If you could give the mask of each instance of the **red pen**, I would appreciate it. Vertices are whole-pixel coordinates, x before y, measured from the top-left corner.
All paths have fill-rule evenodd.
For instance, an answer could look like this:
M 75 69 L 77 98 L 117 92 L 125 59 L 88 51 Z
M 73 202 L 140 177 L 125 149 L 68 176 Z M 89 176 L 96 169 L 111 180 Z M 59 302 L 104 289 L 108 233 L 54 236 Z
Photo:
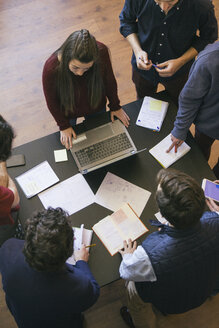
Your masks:
M 177 153 L 177 145 L 175 145 L 175 153 Z

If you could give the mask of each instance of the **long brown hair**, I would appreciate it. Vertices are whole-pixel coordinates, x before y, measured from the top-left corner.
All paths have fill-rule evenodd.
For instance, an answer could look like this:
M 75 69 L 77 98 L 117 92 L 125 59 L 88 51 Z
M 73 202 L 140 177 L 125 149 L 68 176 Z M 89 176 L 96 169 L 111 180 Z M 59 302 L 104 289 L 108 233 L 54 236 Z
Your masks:
M 57 51 L 57 52 L 60 57 L 60 62 L 58 68 L 58 79 L 57 84 L 61 105 L 64 110 L 66 115 L 71 112 L 74 112 L 75 102 L 75 89 L 77 86 L 75 76 L 69 69 L 69 63 L 73 58 L 83 63 L 88 63 L 92 61 L 95 62 L 90 69 L 86 72 L 86 76 L 88 89 L 88 94 L 90 105 L 93 109 L 97 107 L 102 97 L 103 93 L 103 83 L 100 71 L 99 56 L 99 52 L 96 40 L 86 29 L 81 29 L 83 30 L 73 32 L 66 40 L 63 44 Z M 80 90 L 76 90 L 80 97 L 80 91 Z

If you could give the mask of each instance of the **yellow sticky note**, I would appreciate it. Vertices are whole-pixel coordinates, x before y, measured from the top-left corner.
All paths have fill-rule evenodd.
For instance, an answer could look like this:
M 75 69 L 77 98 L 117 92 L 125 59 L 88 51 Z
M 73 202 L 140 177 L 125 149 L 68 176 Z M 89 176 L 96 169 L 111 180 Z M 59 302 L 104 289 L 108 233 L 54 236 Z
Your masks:
M 162 109 L 162 102 L 158 100 L 152 99 L 150 101 L 149 107 L 151 111 L 159 111 L 159 113 Z
M 54 152 L 55 162 L 59 162 L 66 161 L 68 160 L 67 153 L 66 149 L 62 149 L 60 150 L 55 150 Z

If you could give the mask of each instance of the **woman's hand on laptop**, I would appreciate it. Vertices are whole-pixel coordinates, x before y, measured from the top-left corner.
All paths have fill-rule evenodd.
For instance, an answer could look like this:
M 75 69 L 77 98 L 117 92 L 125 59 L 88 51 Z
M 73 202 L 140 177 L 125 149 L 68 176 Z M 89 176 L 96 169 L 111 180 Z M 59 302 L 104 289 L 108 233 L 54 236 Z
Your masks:
M 77 137 L 77 136 L 75 132 L 72 127 L 70 127 L 64 130 L 60 131 L 60 138 L 61 144 L 65 146 L 68 151 L 71 147 L 72 149 L 72 136 L 75 140 Z
M 111 116 L 111 121 L 114 122 L 114 117 L 117 117 L 127 128 L 129 125 L 129 123 L 130 119 L 128 115 L 126 113 L 121 107 L 120 109 L 116 111 L 112 111 L 110 112 Z

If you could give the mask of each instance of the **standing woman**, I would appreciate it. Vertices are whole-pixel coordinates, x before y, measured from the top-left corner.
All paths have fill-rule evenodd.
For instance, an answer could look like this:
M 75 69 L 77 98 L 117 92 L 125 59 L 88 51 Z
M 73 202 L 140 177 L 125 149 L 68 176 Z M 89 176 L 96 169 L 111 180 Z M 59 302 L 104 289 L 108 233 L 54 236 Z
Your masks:
M 106 103 L 108 98 L 111 115 L 111 120 L 114 121 L 114 116 L 118 117 L 126 127 L 129 125 L 129 117 L 121 107 L 117 92 L 117 84 L 114 76 L 110 59 L 108 49 L 104 44 L 97 41 L 85 28 L 81 30 L 73 32 L 56 52 L 51 55 L 44 65 L 43 74 L 43 88 L 48 108 L 59 126 L 61 143 L 68 149 L 72 147 L 72 137 L 76 139 L 76 134 L 73 128 L 78 117 L 87 117 L 106 110 Z

